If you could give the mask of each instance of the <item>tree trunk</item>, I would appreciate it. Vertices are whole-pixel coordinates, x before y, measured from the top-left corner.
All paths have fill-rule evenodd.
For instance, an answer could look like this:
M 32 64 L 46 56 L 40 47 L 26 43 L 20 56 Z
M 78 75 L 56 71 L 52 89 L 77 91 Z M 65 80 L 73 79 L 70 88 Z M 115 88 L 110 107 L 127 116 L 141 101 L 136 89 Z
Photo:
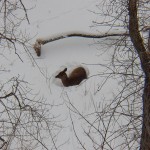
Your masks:
M 144 46 L 143 40 L 140 34 L 139 29 L 137 13 L 138 11 L 137 6 L 138 0 L 129 0 L 129 32 L 131 40 L 139 56 L 141 62 L 141 66 L 145 75 L 145 81 L 143 95 L 142 99 L 143 101 L 143 113 L 142 128 L 142 132 L 140 146 L 140 150 L 150 150 L 150 65 L 149 61 L 150 56 L 148 52 L 147 52 L 145 47 Z
M 150 79 L 146 79 L 145 82 L 144 88 L 143 101 L 143 119 L 142 130 L 140 150 L 150 150 Z
M 148 43 L 148 50 L 150 53 L 150 30 L 149 28 L 149 32 Z

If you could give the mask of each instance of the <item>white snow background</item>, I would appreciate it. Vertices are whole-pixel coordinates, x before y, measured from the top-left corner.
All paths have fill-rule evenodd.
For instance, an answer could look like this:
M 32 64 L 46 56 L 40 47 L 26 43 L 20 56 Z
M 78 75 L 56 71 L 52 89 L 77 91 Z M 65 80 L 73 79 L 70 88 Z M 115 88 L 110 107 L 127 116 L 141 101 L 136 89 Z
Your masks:
M 94 45 L 95 41 L 94 39 L 90 39 L 77 37 L 71 37 L 46 44 L 42 47 L 41 56 L 37 58 L 35 51 L 31 48 L 31 53 L 39 67 L 33 63 L 22 49 L 19 53 L 23 61 L 22 63 L 17 56 L 12 52 L 3 52 L 9 54 L 9 57 L 1 59 L 1 65 L 10 70 L 9 73 L 5 75 L 3 79 L 0 79 L 6 81 L 13 76 L 19 76 L 30 83 L 32 89 L 38 93 L 39 97 L 43 97 L 47 99 L 47 103 L 56 105 L 63 104 L 52 109 L 52 113 L 59 116 L 58 120 L 63 127 L 59 134 L 55 145 L 61 147 L 57 149 L 66 150 L 78 150 L 80 147 L 74 133 L 73 128 L 69 114 L 68 104 L 69 100 L 78 110 L 83 115 L 89 114 L 95 111 L 94 105 L 101 108 L 106 103 L 110 100 L 118 85 L 116 80 L 109 81 L 98 93 L 97 89 L 104 81 L 103 77 L 94 75 L 103 73 L 104 69 L 101 65 L 91 65 L 94 64 L 107 64 L 107 62 L 111 57 L 111 53 L 104 53 L 103 46 L 98 45 Z M 91 11 L 95 10 L 96 6 L 99 2 L 99 0 L 40 0 L 34 1 L 24 0 L 25 6 L 27 7 L 35 7 L 28 12 L 30 24 L 25 22 L 21 25 L 32 38 L 31 42 L 33 45 L 37 38 L 52 36 L 63 32 L 78 31 L 93 33 L 104 32 L 106 28 L 92 28 L 92 21 L 100 20 L 99 16 L 91 12 Z M 56 80 L 54 77 L 59 71 L 66 67 L 71 71 L 75 67 L 81 65 L 89 69 L 89 78 L 77 86 L 67 87 L 63 87 L 59 79 Z M 79 116 L 71 112 L 73 119 L 76 132 L 80 139 L 88 150 L 92 150 L 92 144 L 91 144 L 83 131 L 84 123 Z M 53 144 L 46 141 L 46 145 L 51 148 Z

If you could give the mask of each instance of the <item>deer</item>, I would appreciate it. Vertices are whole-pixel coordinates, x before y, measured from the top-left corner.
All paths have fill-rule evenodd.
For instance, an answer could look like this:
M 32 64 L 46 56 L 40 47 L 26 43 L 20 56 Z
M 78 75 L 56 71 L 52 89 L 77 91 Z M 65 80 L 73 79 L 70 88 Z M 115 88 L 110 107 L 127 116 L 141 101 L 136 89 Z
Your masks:
M 66 73 L 67 69 L 68 68 L 66 68 L 57 75 L 54 77 L 57 78 L 61 79 L 62 82 L 65 87 L 71 86 L 78 85 L 80 84 L 82 80 L 87 79 L 87 75 L 86 70 L 82 67 L 77 67 L 79 68 L 75 68 L 68 77 Z

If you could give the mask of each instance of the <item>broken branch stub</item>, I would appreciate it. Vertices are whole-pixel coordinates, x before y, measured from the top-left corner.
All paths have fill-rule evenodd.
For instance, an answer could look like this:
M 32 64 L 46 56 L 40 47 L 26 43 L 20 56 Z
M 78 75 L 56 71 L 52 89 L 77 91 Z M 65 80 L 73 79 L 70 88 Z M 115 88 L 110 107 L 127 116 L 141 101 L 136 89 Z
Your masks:
M 41 55 L 41 43 L 42 42 L 38 41 L 38 38 L 33 46 L 34 49 L 38 57 L 39 56 Z

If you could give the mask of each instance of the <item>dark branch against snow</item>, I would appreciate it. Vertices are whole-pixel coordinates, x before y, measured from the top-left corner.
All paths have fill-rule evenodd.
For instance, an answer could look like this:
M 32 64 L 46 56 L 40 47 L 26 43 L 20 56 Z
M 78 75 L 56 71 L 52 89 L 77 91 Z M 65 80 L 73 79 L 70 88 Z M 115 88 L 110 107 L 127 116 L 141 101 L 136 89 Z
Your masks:
M 68 33 L 63 33 L 56 35 L 45 38 L 38 38 L 33 46 L 33 47 L 37 54 L 37 56 L 40 56 L 41 54 L 41 45 L 47 44 L 47 43 L 62 39 L 70 37 L 76 37 L 91 38 L 98 38 L 96 39 L 101 38 L 109 37 L 118 36 L 129 36 L 129 34 L 125 32 L 115 33 L 111 33 L 97 34 L 93 34 L 82 32 L 70 32 Z

